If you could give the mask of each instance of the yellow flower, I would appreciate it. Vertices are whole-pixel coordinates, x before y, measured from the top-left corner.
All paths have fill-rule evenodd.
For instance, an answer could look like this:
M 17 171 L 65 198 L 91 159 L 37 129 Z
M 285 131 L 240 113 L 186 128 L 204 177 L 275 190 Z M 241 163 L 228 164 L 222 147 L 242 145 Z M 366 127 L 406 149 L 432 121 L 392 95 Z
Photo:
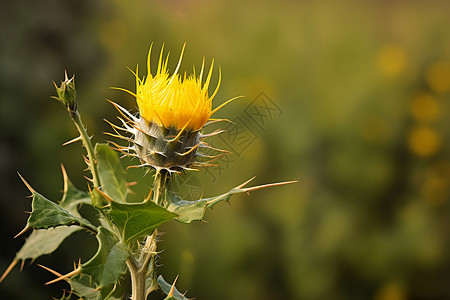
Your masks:
M 122 122 L 122 127 L 111 124 L 118 134 L 109 134 L 115 137 L 130 141 L 131 145 L 124 147 L 115 144 L 118 150 L 128 155 L 138 157 L 141 162 L 141 166 L 150 166 L 159 171 L 166 170 L 169 174 L 183 170 L 189 170 L 193 167 L 208 166 L 209 162 L 202 162 L 197 159 L 206 158 L 212 160 L 220 155 L 207 155 L 201 152 L 200 148 L 208 148 L 221 152 L 225 151 L 213 148 L 203 141 L 206 137 L 223 132 L 219 130 L 209 134 L 203 134 L 200 130 L 210 121 L 221 121 L 211 119 L 212 114 L 228 103 L 238 98 L 231 99 L 212 110 L 212 101 L 218 91 L 221 77 L 219 72 L 219 81 L 215 90 L 211 96 L 208 95 L 208 89 L 211 79 L 213 68 L 213 62 L 203 84 L 204 61 L 199 75 L 193 74 L 187 77 L 185 73 L 182 79 L 178 73 L 185 48 L 184 44 L 179 61 L 174 73 L 170 76 L 167 67 L 169 55 L 163 60 L 163 48 L 160 53 L 156 74 L 152 75 L 150 65 L 151 47 L 148 55 L 147 68 L 147 76 L 142 79 L 138 77 L 138 69 L 135 74 L 136 80 L 136 93 L 119 88 L 135 97 L 139 108 L 139 116 L 134 116 L 117 104 L 113 103 L 125 118 L 125 120 L 119 118 Z M 118 133 L 117 129 L 131 134 L 132 138 L 125 137 Z
M 148 75 L 142 80 L 137 77 L 136 84 L 136 98 L 139 109 L 140 115 L 148 121 L 162 125 L 167 128 L 172 127 L 178 129 L 185 128 L 191 130 L 198 130 L 202 128 L 212 115 L 212 100 L 217 93 L 220 83 L 220 72 L 219 75 L 219 81 L 215 90 L 211 96 L 208 95 L 208 88 L 210 83 L 213 67 L 212 62 L 208 75 L 204 84 L 202 83 L 204 68 L 204 60 L 203 62 L 199 77 L 193 74 L 188 77 L 181 78 L 178 72 L 182 59 L 185 46 L 183 47 L 178 64 L 174 73 L 170 77 L 167 66 L 169 54 L 163 62 L 163 48 L 161 52 L 156 73 L 153 77 L 150 67 L 150 63 L 151 47 L 148 56 L 147 69 Z

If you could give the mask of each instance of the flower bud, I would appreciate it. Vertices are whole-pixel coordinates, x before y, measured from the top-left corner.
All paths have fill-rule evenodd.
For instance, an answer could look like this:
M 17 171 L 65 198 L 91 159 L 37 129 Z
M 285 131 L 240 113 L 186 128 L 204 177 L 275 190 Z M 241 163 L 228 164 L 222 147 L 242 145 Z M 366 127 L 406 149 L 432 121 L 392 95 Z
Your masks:
M 66 71 L 65 76 L 65 80 L 61 82 L 61 86 L 59 87 L 54 83 L 56 89 L 57 95 L 57 97 L 52 97 L 55 99 L 61 102 L 68 110 L 71 115 L 72 116 L 77 110 L 77 99 L 75 86 L 74 75 L 73 77 L 69 79 Z

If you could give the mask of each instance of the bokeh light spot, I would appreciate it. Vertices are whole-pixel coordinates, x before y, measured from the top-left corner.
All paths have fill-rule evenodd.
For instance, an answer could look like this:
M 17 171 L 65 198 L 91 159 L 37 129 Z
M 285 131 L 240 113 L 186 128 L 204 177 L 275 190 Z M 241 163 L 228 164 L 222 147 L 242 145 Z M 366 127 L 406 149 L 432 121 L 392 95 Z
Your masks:
M 445 92 L 450 91 L 450 63 L 445 61 L 440 61 L 431 65 L 428 69 L 426 74 L 426 78 L 428 83 L 432 90 L 439 92 Z
M 398 75 L 404 71 L 407 65 L 407 55 L 403 48 L 397 45 L 386 45 L 382 47 L 379 50 L 377 62 L 378 68 L 383 75 L 390 76 L 394 76 Z
M 416 120 L 421 121 L 432 121 L 436 119 L 439 114 L 439 104 L 433 96 L 429 94 L 424 93 L 417 96 L 413 101 L 410 108 L 411 114 Z
M 409 134 L 408 139 L 408 145 L 410 150 L 415 154 L 419 156 L 424 156 L 422 157 L 430 156 L 436 153 L 440 146 L 440 138 L 438 134 L 435 130 L 430 127 L 426 126 L 421 126 L 412 129 Z
M 399 285 L 391 283 L 389 283 L 383 286 L 378 290 L 374 299 L 377 300 L 402 300 L 406 299 L 405 295 L 402 288 Z

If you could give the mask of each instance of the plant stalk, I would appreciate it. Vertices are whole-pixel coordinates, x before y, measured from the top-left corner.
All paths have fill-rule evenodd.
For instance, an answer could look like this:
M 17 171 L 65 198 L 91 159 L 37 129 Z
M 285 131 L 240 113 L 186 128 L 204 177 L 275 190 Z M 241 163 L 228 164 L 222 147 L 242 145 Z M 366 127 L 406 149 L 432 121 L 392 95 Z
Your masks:
M 87 152 L 87 156 L 89 161 L 89 168 L 93 177 L 93 182 L 94 188 L 100 188 L 100 182 L 96 166 L 95 158 L 94 153 L 94 149 L 91 142 L 91 139 L 87 133 L 86 129 L 83 124 L 81 120 L 80 114 L 76 111 L 69 111 L 70 115 L 76 126 L 80 134 L 80 137 L 85 148 Z
M 130 271 L 131 276 L 132 290 L 132 295 L 131 300 L 145 300 L 146 296 L 146 272 L 143 272 L 143 270 L 139 270 L 137 263 L 133 258 L 129 258 L 127 261 L 127 265 Z
M 153 197 L 152 201 L 157 204 L 161 206 L 163 205 L 166 200 L 165 198 L 166 192 L 167 183 L 168 179 L 168 175 L 166 171 L 165 170 L 161 170 L 155 174 L 155 177 L 153 185 Z
M 145 300 L 149 291 L 146 290 L 146 280 L 148 276 L 153 276 L 152 281 L 156 283 L 156 267 L 155 258 L 157 246 L 157 239 L 158 233 L 156 229 L 151 236 L 147 236 L 145 243 L 141 250 L 140 256 L 137 260 L 133 257 L 127 260 L 127 265 L 131 275 L 132 289 L 132 295 L 131 300 Z M 161 205 L 165 202 L 165 198 L 168 178 L 167 172 L 161 171 L 156 174 L 153 184 L 153 198 L 150 200 L 159 205 Z

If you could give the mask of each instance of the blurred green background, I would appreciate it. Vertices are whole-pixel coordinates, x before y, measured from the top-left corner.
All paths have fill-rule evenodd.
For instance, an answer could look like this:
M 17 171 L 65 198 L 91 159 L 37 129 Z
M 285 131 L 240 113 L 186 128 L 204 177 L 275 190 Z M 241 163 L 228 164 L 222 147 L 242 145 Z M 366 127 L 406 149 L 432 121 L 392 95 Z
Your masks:
M 222 82 L 215 106 L 236 95 L 246 96 L 220 111 L 216 116 L 239 120 L 245 130 L 245 146 L 228 134 L 210 139 L 213 144 L 227 143 L 238 152 L 219 168 L 212 168 L 210 173 L 200 172 L 180 186 L 184 193 L 208 196 L 222 193 L 256 175 L 255 184 L 298 179 L 298 184 L 253 192 L 251 196 L 234 197 L 231 207 L 221 205 L 206 214 L 207 223 L 197 223 L 190 226 L 173 222 L 164 226 L 161 246 L 160 270 L 170 282 L 179 274 L 177 288 L 198 299 L 354 299 L 396 300 L 413 299 L 450 299 L 450 205 L 449 201 L 450 165 L 449 149 L 450 123 L 450 1 L 355 1 L 148 1 L 76 1 L 36 0 L 32 1 L 2 1 L 0 5 L 0 177 L 1 188 L 0 215 L 1 229 L 0 270 L 6 269 L 25 237 L 13 238 L 25 225 L 30 204 L 29 194 L 17 175 L 18 170 L 36 190 L 54 201 L 61 197 L 62 181 L 60 163 L 64 164 L 73 182 L 81 189 L 87 189 L 80 143 L 63 147 L 62 143 L 76 136 L 76 132 L 63 107 L 49 97 L 55 94 L 52 81 L 59 83 L 65 71 L 75 74 L 82 118 L 97 142 L 108 138 L 101 133 L 110 130 L 103 119 L 115 120 L 117 113 L 105 99 L 111 99 L 130 109 L 137 107 L 131 96 L 108 88 L 114 86 L 134 90 L 134 76 L 125 68 L 145 65 L 148 47 L 154 43 L 154 63 L 162 43 L 171 53 L 170 69 L 174 69 L 183 43 L 188 42 L 181 69 L 190 72 L 205 57 L 208 65 L 213 58 L 222 69 Z M 36 265 L 27 263 L 21 273 L 17 267 L 0 286 L 0 299 L 48 299 L 61 296 L 66 283 L 44 286 L 53 276 Z M 40 258 L 38 262 L 64 273 L 72 270 L 72 261 L 88 260 L 95 252 L 96 238 L 78 232 L 53 255 Z M 248 112 L 259 107 L 261 94 L 277 110 L 258 125 Z M 212 86 L 218 81 L 217 68 Z M 131 177 L 143 176 L 137 170 Z

